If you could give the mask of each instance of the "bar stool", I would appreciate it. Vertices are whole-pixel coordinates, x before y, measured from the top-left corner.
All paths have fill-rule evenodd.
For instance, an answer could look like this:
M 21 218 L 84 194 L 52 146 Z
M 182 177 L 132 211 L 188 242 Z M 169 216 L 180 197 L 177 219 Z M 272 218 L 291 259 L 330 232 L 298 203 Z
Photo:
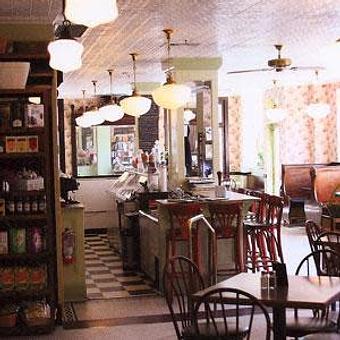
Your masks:
M 283 262 L 283 257 L 281 239 L 281 226 L 282 214 L 284 202 L 282 197 L 280 197 L 263 193 L 261 196 L 261 202 L 259 210 L 258 221 L 245 221 L 244 226 L 246 230 L 247 238 L 246 236 L 247 263 L 251 265 L 247 267 L 253 271 L 260 270 L 260 267 L 264 264 L 267 270 L 268 268 L 267 263 L 278 260 L 278 259 Z
M 233 270 L 227 269 L 222 269 L 218 270 L 217 275 L 224 275 L 242 271 L 241 270 L 241 264 L 238 233 L 242 223 L 241 218 L 241 205 L 236 203 L 232 204 L 223 204 L 213 203 L 209 205 L 209 210 L 211 223 L 216 232 L 216 236 L 217 240 L 226 239 L 234 239 L 234 255 L 235 267 Z M 218 253 L 218 246 L 217 251 Z
M 189 219 L 193 217 L 202 213 L 201 205 L 198 203 L 188 203 L 184 204 L 172 204 L 168 206 L 168 210 L 170 219 L 170 227 L 167 233 L 166 238 L 166 260 L 178 255 L 184 255 L 178 253 L 177 243 L 181 242 L 185 242 L 187 247 L 187 256 L 189 257 L 190 252 L 189 245 L 190 247 L 189 236 Z M 193 234 L 193 260 L 199 267 L 200 249 L 198 243 L 198 236 L 196 231 L 194 229 Z

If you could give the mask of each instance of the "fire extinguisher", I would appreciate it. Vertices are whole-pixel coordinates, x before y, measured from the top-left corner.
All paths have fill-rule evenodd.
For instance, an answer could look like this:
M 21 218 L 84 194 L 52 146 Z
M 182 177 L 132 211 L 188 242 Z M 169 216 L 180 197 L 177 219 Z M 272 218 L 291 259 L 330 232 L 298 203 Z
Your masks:
M 63 262 L 66 264 L 70 264 L 75 262 L 75 253 L 74 255 L 75 249 L 75 233 L 71 230 L 72 229 L 66 228 L 62 235 L 62 242 Z

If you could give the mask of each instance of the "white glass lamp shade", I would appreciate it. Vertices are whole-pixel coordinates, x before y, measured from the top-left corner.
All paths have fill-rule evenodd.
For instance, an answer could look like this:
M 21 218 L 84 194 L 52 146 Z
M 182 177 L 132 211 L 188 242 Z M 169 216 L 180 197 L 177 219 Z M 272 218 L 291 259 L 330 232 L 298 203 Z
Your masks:
M 312 103 L 307 106 L 306 111 L 309 116 L 314 119 L 321 119 L 325 117 L 329 114 L 330 110 L 330 106 L 328 104 L 322 103 Z
M 167 109 L 171 110 L 175 110 L 185 105 L 189 100 L 191 95 L 191 91 L 189 87 L 182 85 L 174 83 L 169 83 L 171 84 L 166 84 L 159 87 L 152 92 L 152 96 L 156 104 L 161 107 Z
M 148 98 L 142 96 L 136 95 L 132 95 L 132 96 L 125 98 L 124 99 L 120 101 L 120 105 L 125 113 L 132 116 L 138 117 L 146 113 L 150 110 L 151 106 L 151 100 Z
M 85 119 L 87 118 L 83 116 L 85 115 L 82 115 L 80 116 L 75 119 L 76 123 L 79 127 L 86 128 L 91 127 L 91 122 L 87 119 Z
M 120 106 L 116 104 L 110 104 L 100 108 L 99 111 L 101 115 L 106 121 L 113 122 L 120 120 L 124 116 L 124 112 L 121 106 Z
M 118 17 L 118 11 L 117 7 L 116 0 L 66 0 L 65 7 L 65 15 L 67 19 L 73 23 L 78 24 L 84 25 L 88 27 L 93 27 L 113 21 Z
M 83 49 L 84 49 L 82 44 L 73 39 L 59 39 L 49 43 L 48 48 L 50 55 L 50 59 L 49 64 L 53 69 L 58 70 L 65 73 L 79 69 L 82 65 L 82 60 L 81 60 Z
M 188 109 L 185 109 L 184 112 L 184 121 L 185 123 L 189 123 L 191 120 L 195 118 L 195 114 L 192 110 Z
M 276 107 L 266 110 L 266 116 L 270 123 L 278 123 L 283 120 L 286 116 L 286 112 L 284 109 Z

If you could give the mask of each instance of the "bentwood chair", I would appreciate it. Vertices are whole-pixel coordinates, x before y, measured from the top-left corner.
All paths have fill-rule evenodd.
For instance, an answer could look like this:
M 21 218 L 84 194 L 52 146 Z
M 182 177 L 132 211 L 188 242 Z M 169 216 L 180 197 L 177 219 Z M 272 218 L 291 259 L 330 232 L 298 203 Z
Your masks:
M 168 260 L 164 270 L 163 283 L 164 284 L 165 296 L 172 319 L 178 340 L 194 338 L 195 331 L 193 321 L 193 303 L 191 297 L 194 293 L 204 288 L 204 282 L 197 266 L 189 259 L 183 256 L 177 256 Z
M 238 234 L 241 227 L 241 205 L 236 203 L 234 204 L 223 205 L 217 203 L 209 204 L 209 208 L 210 220 L 216 234 L 216 239 L 221 241 L 224 240 L 233 240 L 234 268 L 223 268 L 217 270 L 217 275 L 221 275 L 234 274 L 241 271 L 241 267 L 240 263 L 241 259 L 239 246 L 239 239 Z M 217 245 L 217 253 L 219 249 Z M 226 249 L 221 247 L 220 249 Z
M 311 252 L 319 250 L 319 248 L 316 243 L 316 242 L 318 238 L 322 232 L 322 228 L 312 220 L 309 220 L 305 222 L 305 228 L 309 243 L 311 250 Z
M 325 310 L 313 310 L 311 316 L 300 316 L 297 309 L 295 309 L 293 318 L 288 318 L 287 321 L 286 332 L 287 336 L 293 337 L 296 339 L 300 337 L 304 337 L 305 335 L 323 332 L 328 332 L 336 330 L 339 331 L 340 321 L 340 316 L 339 311 L 333 319 L 331 316 L 330 307 Z M 332 250 L 319 250 L 309 254 L 301 261 L 296 270 L 296 275 L 303 275 L 307 276 L 311 275 L 326 276 L 333 276 L 340 277 L 340 255 Z
M 250 339 L 254 322 L 255 310 L 256 312 L 256 321 L 260 322 L 265 333 L 265 337 L 260 338 L 270 340 L 270 319 L 267 311 L 263 305 L 252 295 L 242 290 L 230 288 L 217 288 L 203 295 L 197 303 L 194 312 L 195 328 L 197 335 L 197 339 L 231 339 L 233 340 Z M 199 312 L 204 308 L 205 314 L 205 318 L 199 323 Z M 207 332 L 208 327 L 208 335 L 203 336 L 203 331 Z M 228 296 L 227 300 L 224 298 Z

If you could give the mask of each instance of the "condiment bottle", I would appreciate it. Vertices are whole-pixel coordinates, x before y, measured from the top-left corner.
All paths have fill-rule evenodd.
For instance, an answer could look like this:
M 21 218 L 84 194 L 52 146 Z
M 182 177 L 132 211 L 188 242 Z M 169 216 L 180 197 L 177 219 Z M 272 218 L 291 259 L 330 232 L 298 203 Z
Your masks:
M 29 214 L 31 211 L 31 206 L 29 197 L 27 197 L 24 199 L 23 206 L 23 210 L 25 214 Z

